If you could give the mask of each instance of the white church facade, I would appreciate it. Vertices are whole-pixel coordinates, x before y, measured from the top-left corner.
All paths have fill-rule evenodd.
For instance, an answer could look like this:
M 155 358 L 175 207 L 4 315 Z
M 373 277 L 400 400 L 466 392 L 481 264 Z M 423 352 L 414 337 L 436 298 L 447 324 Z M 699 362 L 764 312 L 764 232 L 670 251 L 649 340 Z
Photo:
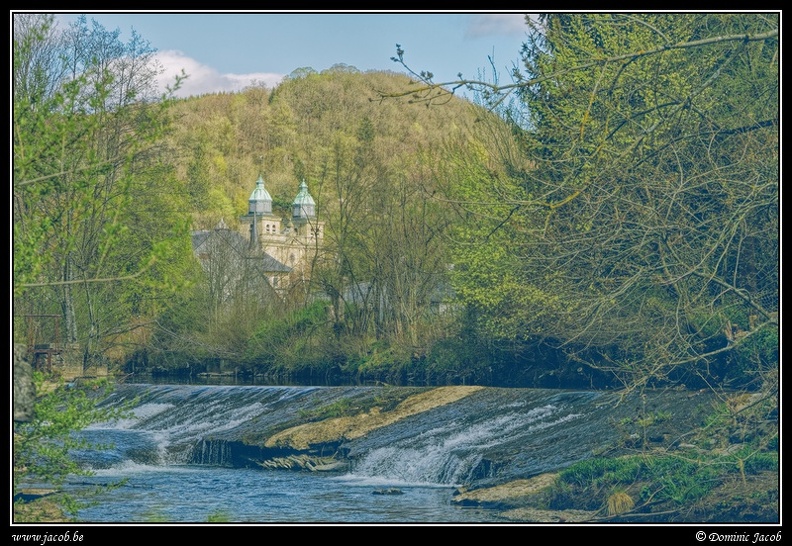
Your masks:
M 249 197 L 247 214 L 239 218 L 239 229 L 231 229 L 222 219 L 214 229 L 197 231 L 192 234 L 193 250 L 208 275 L 228 288 L 244 285 L 246 291 L 252 284 L 248 282 L 243 283 L 236 278 L 244 273 L 243 278 L 259 278 L 268 285 L 267 290 L 257 289 L 253 291 L 266 298 L 265 292 L 273 292 L 283 297 L 298 285 L 304 287 L 321 252 L 324 238 L 324 223 L 317 220 L 317 206 L 304 180 L 300 184 L 298 192 L 291 206 L 290 215 L 284 218 L 273 213 L 271 196 L 265 187 L 263 177 L 259 176 L 255 188 Z
M 291 215 L 283 218 L 273 213 L 271 196 L 267 190 L 262 176 L 259 177 L 248 201 L 248 213 L 240 218 L 240 234 L 248 238 L 250 251 L 267 254 L 291 270 L 289 281 L 290 285 L 307 280 L 312 266 L 321 252 L 324 239 L 324 222 L 317 220 L 317 207 L 304 179 L 300 184 L 298 192 L 291 206 Z M 285 286 L 273 286 L 277 290 L 285 290 Z M 276 279 L 275 284 L 282 284 L 283 280 Z

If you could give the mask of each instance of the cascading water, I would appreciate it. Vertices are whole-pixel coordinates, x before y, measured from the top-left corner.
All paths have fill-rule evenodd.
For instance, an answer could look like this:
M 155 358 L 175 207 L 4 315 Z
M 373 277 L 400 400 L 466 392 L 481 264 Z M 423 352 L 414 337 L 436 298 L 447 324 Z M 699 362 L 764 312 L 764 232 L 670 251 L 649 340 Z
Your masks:
M 131 416 L 115 423 L 104 423 L 91 426 L 85 432 L 87 440 L 108 439 L 120 440 L 125 435 L 124 441 L 110 443 L 127 446 L 126 453 L 138 462 L 162 465 L 183 464 L 230 465 L 231 455 L 228 440 L 217 439 L 228 433 L 233 437 L 233 431 L 245 429 L 252 423 L 265 421 L 268 414 L 274 414 L 273 407 L 286 405 L 289 409 L 281 412 L 284 419 L 293 418 L 301 404 L 298 399 L 309 396 L 318 388 L 308 387 L 151 386 L 130 385 L 121 387 L 102 404 L 116 407 L 128 404 L 138 404 L 131 409 Z
M 474 480 L 492 476 L 494 468 L 484 457 L 485 451 L 504 443 L 512 442 L 518 437 L 525 437 L 528 443 L 530 436 L 548 427 L 559 426 L 581 416 L 579 414 L 550 404 L 533 408 L 511 408 L 502 415 L 471 415 L 444 423 L 440 426 L 380 447 L 374 448 L 360 455 L 354 466 L 353 473 L 360 476 L 381 477 L 407 483 L 423 483 L 457 485 L 468 483 Z
M 118 422 L 94 425 L 82 433 L 89 442 L 113 446 L 108 449 L 85 450 L 76 457 L 95 471 L 98 482 L 128 479 L 123 487 L 110 493 L 102 507 L 84 510 L 80 515 L 88 521 L 145 521 L 160 510 L 167 521 L 204 521 L 213 508 L 226 511 L 237 521 L 490 521 L 496 516 L 485 510 L 465 511 L 450 502 L 452 486 L 467 484 L 487 485 L 558 470 L 607 450 L 621 439 L 619 423 L 630 422 L 647 411 L 691 411 L 698 402 L 686 394 L 668 393 L 627 403 L 611 393 L 484 388 L 454 401 L 374 427 L 362 436 L 345 437 L 301 451 L 291 447 L 265 447 L 267 439 L 331 408 L 365 406 L 362 402 L 378 401 L 384 390 L 376 387 L 176 386 L 121 385 L 102 404 L 109 406 L 132 405 L 129 417 Z M 268 457 L 305 456 L 301 454 L 344 456 L 350 463 L 345 471 L 322 473 L 267 470 L 259 463 Z M 372 498 L 372 486 L 401 488 L 406 494 Z

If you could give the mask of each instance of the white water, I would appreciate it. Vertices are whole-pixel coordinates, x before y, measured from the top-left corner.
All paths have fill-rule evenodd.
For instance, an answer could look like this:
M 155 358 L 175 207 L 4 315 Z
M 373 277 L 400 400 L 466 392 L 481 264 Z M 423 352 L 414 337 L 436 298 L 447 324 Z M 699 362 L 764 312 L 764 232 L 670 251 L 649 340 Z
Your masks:
M 470 418 L 445 423 L 440 426 L 417 435 L 369 451 L 355 463 L 352 475 L 362 477 L 377 477 L 404 483 L 438 484 L 459 486 L 469 482 L 473 471 L 481 461 L 483 449 L 494 447 L 518 434 L 523 435 L 553 426 L 558 426 L 581 416 L 563 412 L 553 405 L 546 405 L 541 407 L 519 411 L 514 411 L 472 422 Z
M 129 419 L 96 425 L 83 432 L 88 441 L 113 445 L 112 449 L 83 452 L 77 455 L 96 472 L 87 482 L 103 484 L 126 480 L 123 486 L 103 494 L 98 505 L 80 511 L 80 520 L 91 522 L 202 522 L 213 516 L 237 522 L 473 522 L 498 521 L 495 511 L 462 508 L 450 503 L 455 487 L 493 474 L 496 462 L 485 460 L 494 451 L 505 449 L 537 455 L 536 462 L 529 456 L 517 462 L 531 472 L 540 471 L 544 458 L 558 458 L 553 442 L 574 440 L 561 454 L 562 462 L 577 456 L 572 451 L 590 452 L 573 439 L 591 396 L 548 392 L 517 393 L 515 401 L 501 400 L 503 393 L 463 406 L 451 405 L 406 419 L 349 443 L 352 469 L 345 475 L 227 467 L 232 458 L 228 441 L 204 442 L 206 435 L 234 440 L 265 427 L 292 421 L 300 411 L 311 410 L 357 392 L 353 388 L 274 387 L 135 386 L 113 396 L 120 399 L 143 397 Z M 378 489 L 400 488 L 400 495 L 375 495 Z M 190 460 L 211 461 L 224 466 L 187 465 Z M 194 449 L 216 451 L 194 456 Z

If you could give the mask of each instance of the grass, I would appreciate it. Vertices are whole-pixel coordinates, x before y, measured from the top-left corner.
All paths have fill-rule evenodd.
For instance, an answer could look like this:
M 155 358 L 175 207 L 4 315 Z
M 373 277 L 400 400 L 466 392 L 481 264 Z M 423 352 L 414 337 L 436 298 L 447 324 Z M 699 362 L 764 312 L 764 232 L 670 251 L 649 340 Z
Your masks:
M 223 510 L 216 510 L 208 515 L 206 521 L 211 523 L 228 522 L 232 520 L 229 513 Z
M 767 472 L 777 471 L 779 467 L 777 432 L 763 419 L 744 414 L 737 416 L 716 408 L 711 418 L 686 447 L 660 447 L 637 454 L 615 458 L 595 457 L 571 466 L 561 472 L 556 484 L 549 493 L 548 505 L 556 509 L 571 509 L 598 510 L 603 516 L 616 517 L 630 513 L 648 514 L 659 510 L 666 513 L 683 512 L 687 507 L 706 503 L 707 496 L 723 485 L 738 482 L 750 488 L 753 478 Z M 653 422 L 667 418 L 661 415 L 652 415 Z M 768 408 L 760 409 L 760 417 L 769 413 Z M 750 429 L 750 435 L 741 431 Z

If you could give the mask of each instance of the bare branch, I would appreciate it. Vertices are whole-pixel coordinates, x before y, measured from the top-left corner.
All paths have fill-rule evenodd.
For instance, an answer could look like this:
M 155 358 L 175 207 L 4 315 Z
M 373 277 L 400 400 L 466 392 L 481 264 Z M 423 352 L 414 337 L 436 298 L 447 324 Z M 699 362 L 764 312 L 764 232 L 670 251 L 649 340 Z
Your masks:
M 674 50 L 697 48 L 720 43 L 735 42 L 747 43 L 767 40 L 778 37 L 779 31 L 775 29 L 764 33 L 718 36 L 697 40 L 665 45 L 647 50 L 641 50 L 624 54 L 592 59 L 591 61 L 579 64 L 572 68 L 561 70 L 545 76 L 524 79 L 503 85 L 472 79 L 461 79 L 438 83 L 432 82 L 432 74 L 422 71 L 417 72 L 404 62 L 404 51 L 397 45 L 398 56 L 390 59 L 399 64 L 422 85 L 415 89 L 398 92 L 380 93 L 381 99 L 413 96 L 418 101 L 432 101 L 442 96 L 453 95 L 459 88 L 478 89 L 485 89 L 495 95 L 499 95 L 548 81 L 567 74 L 600 65 L 651 56 Z M 506 98 L 502 96 L 496 101 L 495 105 L 499 104 Z

